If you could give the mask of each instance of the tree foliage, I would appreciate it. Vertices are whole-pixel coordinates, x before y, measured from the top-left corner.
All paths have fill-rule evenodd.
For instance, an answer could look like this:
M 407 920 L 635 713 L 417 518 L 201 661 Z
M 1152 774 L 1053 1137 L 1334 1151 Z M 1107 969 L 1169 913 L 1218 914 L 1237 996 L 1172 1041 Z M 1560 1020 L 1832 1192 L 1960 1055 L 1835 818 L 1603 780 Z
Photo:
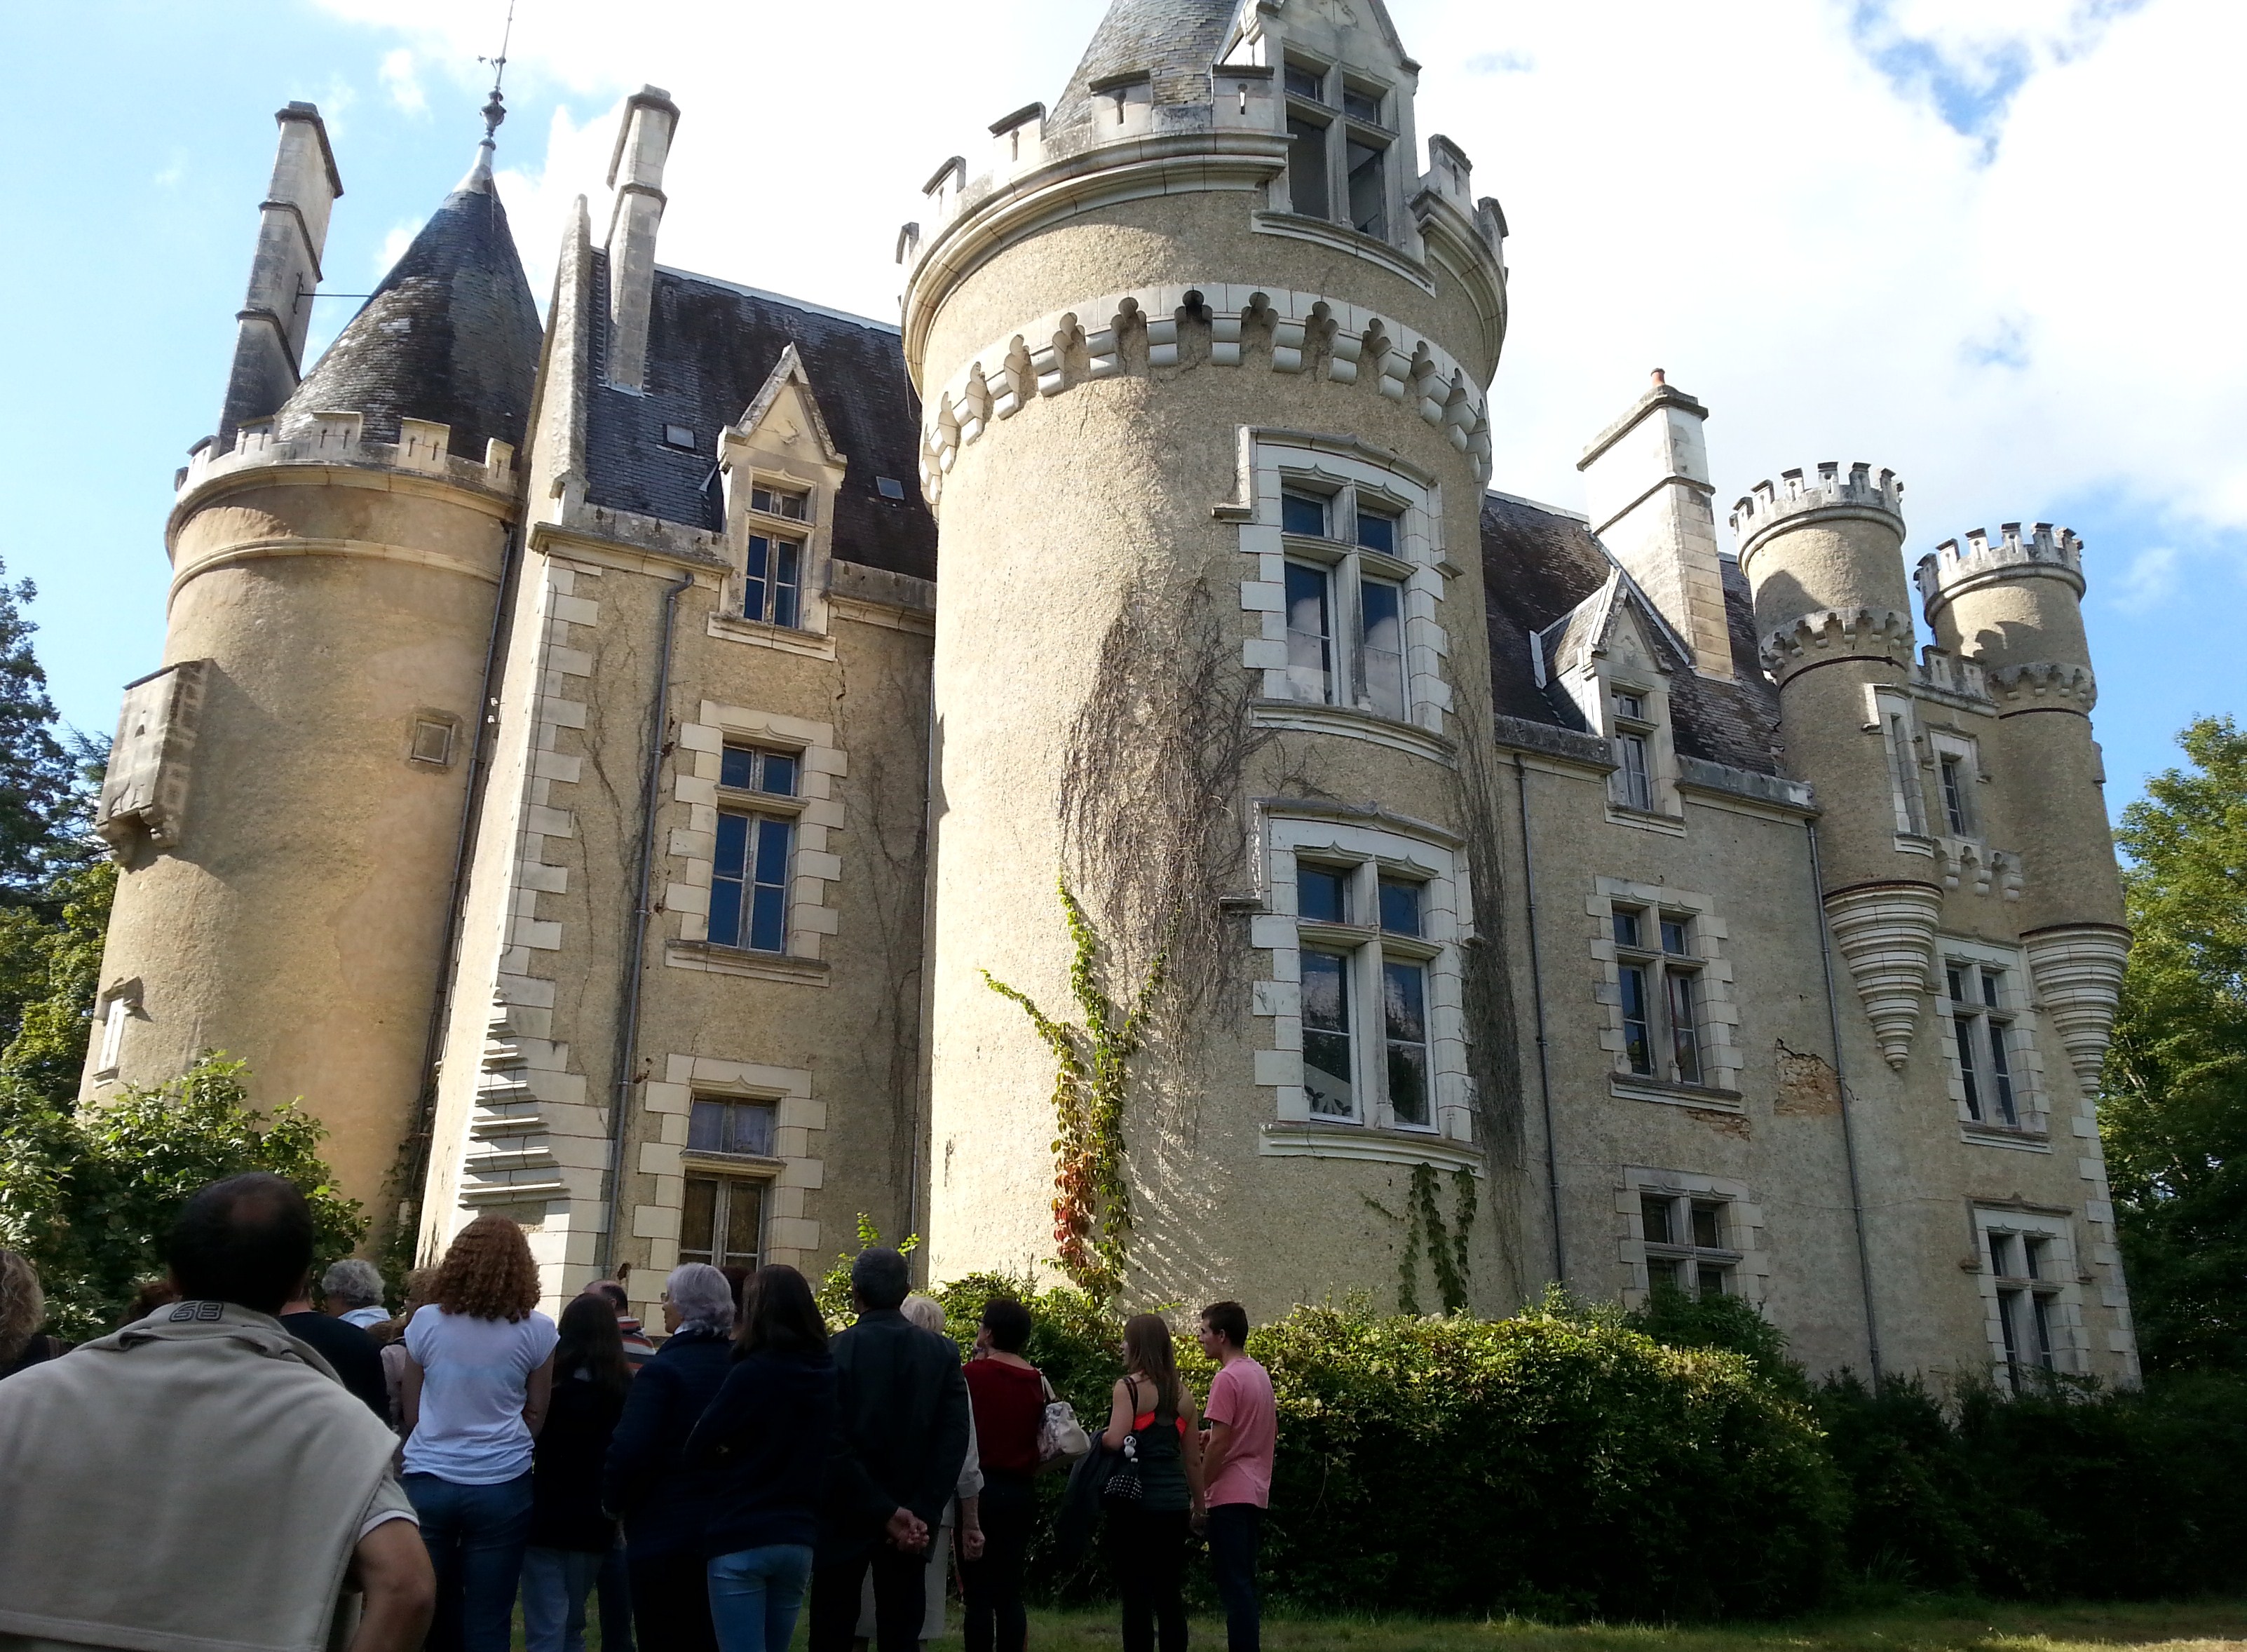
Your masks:
M 120 1099 L 83 1110 L 56 1103 L 18 1083 L 0 1083 L 0 1245 L 24 1253 L 38 1268 L 49 1297 L 49 1330 L 73 1340 L 109 1330 L 140 1280 L 163 1272 L 160 1243 L 188 1196 L 213 1180 L 249 1171 L 266 1171 L 296 1183 L 311 1201 L 318 1264 L 348 1254 L 366 1232 L 360 1206 L 338 1192 L 318 1150 L 325 1128 L 293 1102 L 261 1115 L 249 1101 L 245 1063 L 211 1053 L 180 1077 L 154 1089 L 128 1087 Z
M 2104 1076 L 2102 1132 L 2142 1355 L 2148 1369 L 2247 1369 L 2247 737 L 2230 718 L 2196 720 L 2178 738 L 2190 762 L 2151 778 L 2145 798 L 2127 809 L 2117 838 L 2132 860 L 2123 875 L 2128 917 L 2135 936 Z
M 22 610 L 37 594 L 30 580 L 9 583 L 0 563 L 0 901 L 12 905 L 32 900 L 59 870 L 90 859 L 82 827 L 87 802 L 85 759 L 101 754 L 81 740 L 67 747 L 55 734 L 56 713 L 31 641 L 36 627 Z

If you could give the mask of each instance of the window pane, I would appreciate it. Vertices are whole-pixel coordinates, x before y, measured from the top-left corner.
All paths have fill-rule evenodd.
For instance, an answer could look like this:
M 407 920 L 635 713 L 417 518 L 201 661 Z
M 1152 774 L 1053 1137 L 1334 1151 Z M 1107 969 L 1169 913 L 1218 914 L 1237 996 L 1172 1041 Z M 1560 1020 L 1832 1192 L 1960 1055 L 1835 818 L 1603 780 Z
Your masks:
M 1350 223 L 1362 233 L 1376 237 L 1386 236 L 1385 148 L 1351 140 L 1346 143 Z
M 1386 932 L 1417 938 L 1423 934 L 1421 912 L 1424 886 L 1416 883 L 1383 878 L 1378 882 L 1381 927 Z
M 1284 85 L 1287 94 L 1316 100 L 1322 99 L 1323 72 L 1292 62 L 1284 65 Z
M 1386 961 L 1383 966 L 1384 1021 L 1388 1045 L 1388 1072 L 1390 1106 L 1398 1123 L 1422 1125 L 1431 1123 L 1425 1021 L 1425 973 L 1420 965 Z
M 1988 1237 L 1993 1273 L 1999 1277 L 2014 1277 L 2011 1263 L 2012 1235 L 1992 1231 Z
M 1982 1000 L 1985 1006 L 1995 1008 L 1999 1007 L 1999 985 L 1998 972 L 1986 969 L 1980 972 L 1982 995 Z
M 1361 547 L 1394 556 L 1397 553 L 1397 520 L 1395 516 L 1361 507 L 1356 515 L 1356 542 Z
M 1327 168 L 1327 126 L 1291 114 L 1287 122 L 1290 207 L 1296 214 L 1323 219 L 1330 215 Z
M 1965 835 L 1970 829 L 1961 760 L 1954 756 L 1942 757 L 1939 766 L 1946 811 L 1950 829 L 1954 834 Z
M 1350 1043 L 1347 957 L 1307 951 L 1301 954 L 1301 985 L 1306 1088 L 1311 1111 L 1321 1116 L 1349 1118 L 1356 1116 Z
M 748 816 L 722 812 L 719 814 L 707 937 L 714 945 L 740 945 L 748 844 L 750 823 Z
M 764 1184 L 759 1181 L 736 1180 L 726 1184 L 725 1256 L 720 1265 L 757 1266 L 762 1232 Z
M 1636 693 L 1620 693 L 1615 696 L 1618 715 L 1635 720 L 1645 720 L 1645 714 L 1643 697 Z
M 1281 497 L 1281 526 L 1285 533 L 1322 538 L 1327 537 L 1328 502 L 1324 497 L 1293 491 L 1283 491 Z
M 1664 952 L 1678 956 L 1690 956 L 1690 950 L 1688 942 L 1688 926 L 1686 921 L 1663 918 L 1660 922 L 1662 949 Z
M 767 616 L 770 577 L 771 542 L 761 536 L 752 536 L 748 541 L 745 568 L 744 595 L 742 611 L 745 617 L 754 620 L 763 620 Z
M 765 753 L 762 756 L 757 788 L 771 795 L 793 796 L 796 792 L 799 760 L 792 754 Z
M 1641 1205 L 1643 1239 L 1649 1245 L 1664 1245 L 1675 1243 L 1671 1219 L 1672 1201 L 1667 1197 L 1647 1195 L 1642 1197 Z
M 1646 741 L 1643 737 L 1634 734 L 1626 734 L 1618 737 L 1617 742 L 1622 766 L 1621 779 L 1625 806 L 1643 811 L 1651 811 L 1651 798 Z
M 1720 1267 L 1704 1266 L 1697 1269 L 1697 1294 L 1703 1297 L 1722 1296 L 1728 1293 L 1727 1270 Z
M 1405 713 L 1405 679 L 1402 627 L 1403 587 L 1385 582 L 1367 580 L 1361 584 L 1361 614 L 1363 624 L 1363 654 L 1366 693 L 1370 709 L 1381 715 L 1401 719 Z
M 767 1157 L 773 1155 L 775 1109 L 770 1103 L 744 1102 L 727 1105 L 725 1151 Z
M 1647 971 L 1643 966 L 1623 966 L 1619 972 L 1627 1058 L 1631 1072 L 1649 1075 L 1653 1072 L 1652 1046 L 1649 1026 Z
M 681 1261 L 712 1262 L 716 1225 L 719 1184 L 714 1178 L 689 1177 L 685 1180 L 680 1254 Z
M 760 819 L 756 823 L 756 857 L 748 945 L 755 950 L 782 952 L 785 936 L 786 888 L 792 831 L 789 823 Z
M 1300 700 L 1325 704 L 1331 697 L 1331 638 L 1328 574 L 1322 570 L 1289 562 L 1285 567 L 1285 588 L 1287 608 L 1288 676 L 1291 695 Z
M 2052 1321 L 2052 1299 L 2040 1294 L 2034 1294 L 2030 1298 L 2034 1335 L 2034 1355 L 2039 1366 L 2046 1370 L 2055 1369 L 2056 1365 Z
M 1642 945 L 1640 915 L 1634 911 L 1617 910 L 1613 912 L 1613 937 L 1616 945 L 1636 948 Z
M 1342 92 L 1342 102 L 1344 112 L 1356 118 L 1377 123 L 1381 122 L 1382 99 L 1379 92 L 1352 86 L 1345 83 Z
M 1690 1207 L 1693 1245 L 1697 1247 L 1713 1249 L 1723 1248 L 1721 1205 L 1712 1203 L 1695 1202 Z
M 1673 1259 L 1649 1259 L 1647 1265 L 1650 1289 L 1657 1290 L 1665 1289 L 1677 1290 L 1681 1288 L 1682 1263 Z
M 2017 1291 L 2001 1291 L 1998 1294 L 1999 1317 L 2004 1355 L 2008 1369 L 2008 1381 L 2017 1392 L 2018 1386 L 2018 1366 L 2021 1356 L 2017 1323 L 2024 1293 Z
M 1969 1000 L 1964 978 L 1964 973 L 1958 966 L 1951 966 L 1947 968 L 1948 995 L 1953 1002 L 1962 1004 Z
M 1975 1017 L 1968 1015 L 1954 1018 L 1955 1045 L 1970 1118 L 1978 1123 L 1984 1118 L 1975 1051 Z
M 726 1106 L 721 1102 L 695 1101 L 691 1107 L 688 1146 L 691 1150 L 707 1151 L 722 1151 L 726 1126 Z
M 2050 1240 L 2041 1238 L 2025 1238 L 2023 1242 L 2025 1257 L 2025 1276 L 2032 1279 L 2046 1278 L 2046 1253 Z
M 1348 895 L 1349 872 L 1299 864 L 1297 877 L 1298 917 L 1313 922 L 1348 923 Z
M 1697 1084 L 1702 1082 L 1697 1039 L 1697 1017 L 1695 1000 L 1696 977 L 1693 972 L 1672 970 L 1664 975 L 1672 1055 L 1678 1082 Z
M 722 750 L 720 784 L 731 788 L 749 788 L 755 785 L 758 753 L 750 748 L 727 745 Z
M 1999 1116 L 2008 1127 L 2018 1127 L 2018 1121 L 2007 1048 L 2009 1033 L 2006 1024 L 1991 1017 L 1985 1021 L 1990 1048 L 1991 1088 Z
M 772 618 L 774 625 L 793 628 L 799 624 L 801 546 L 794 543 L 776 542 L 776 565 L 774 580 Z

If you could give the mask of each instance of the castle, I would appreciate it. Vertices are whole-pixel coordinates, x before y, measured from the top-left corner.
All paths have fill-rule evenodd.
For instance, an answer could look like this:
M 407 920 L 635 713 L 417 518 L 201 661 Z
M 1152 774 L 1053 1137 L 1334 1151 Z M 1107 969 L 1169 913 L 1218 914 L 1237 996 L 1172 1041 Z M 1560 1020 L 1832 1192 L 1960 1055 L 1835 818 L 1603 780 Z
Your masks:
M 652 86 L 627 100 L 600 238 L 580 201 L 543 324 L 491 178 L 492 139 L 331 350 L 304 372 L 306 320 L 339 174 L 316 109 L 287 106 L 219 427 L 179 475 L 163 666 L 129 686 L 99 822 L 122 866 L 84 1093 L 162 1081 L 212 1046 L 249 1059 L 264 1096 L 309 1098 L 345 1188 L 431 1252 L 482 1210 L 524 1222 L 554 1298 L 618 1272 L 645 1309 L 679 1260 L 827 1266 L 864 1215 L 886 1235 L 924 1233 L 928 1273 L 1054 1270 L 1142 1303 L 1239 1295 L 1258 1317 L 1338 1294 L 1506 1313 L 1550 1281 L 1633 1302 L 1663 1284 L 1756 1301 L 1813 1369 L 2135 1374 L 2093 1100 L 2128 942 L 2105 818 L 2075 537 L 2043 525 L 1945 539 L 1916 571 L 1932 648 L 1916 647 L 1901 483 L 1865 464 L 1805 463 L 1740 498 L 1722 548 L 1699 402 L 1661 377 L 1583 452 L 1587 515 L 1495 491 L 1487 401 L 1508 322 L 1504 218 L 1451 141 L 1415 133 L 1416 65 L 1377 0 L 1116 0 L 1058 102 L 1007 114 L 981 159 L 947 159 L 901 236 L 902 324 L 854 317 L 657 262 L 677 106 Z

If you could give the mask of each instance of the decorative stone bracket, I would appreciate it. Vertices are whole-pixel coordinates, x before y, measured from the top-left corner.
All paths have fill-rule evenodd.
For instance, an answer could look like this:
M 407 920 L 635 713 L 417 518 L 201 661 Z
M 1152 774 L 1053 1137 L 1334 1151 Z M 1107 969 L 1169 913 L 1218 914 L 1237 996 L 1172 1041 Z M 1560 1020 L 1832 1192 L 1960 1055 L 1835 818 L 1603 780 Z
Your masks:
M 1985 676 L 1994 698 L 2006 707 L 2018 707 L 2022 701 L 2042 701 L 2055 707 L 2087 713 L 2095 706 L 2097 694 L 2094 674 L 2088 666 L 2056 662 L 2030 662 L 1991 667 Z
M 1802 615 L 1789 625 L 1775 629 L 1761 641 L 1760 661 L 1781 681 L 1812 665 L 1834 658 L 1856 657 L 1885 659 L 1909 667 L 1913 661 L 1915 636 L 1911 617 L 1894 610 L 1861 607 L 1845 611 L 1828 609 Z
M 2118 1004 L 2131 937 L 2127 930 L 2104 925 L 2075 925 L 2038 932 L 2025 936 L 2023 942 L 2039 998 L 2055 1027 L 2085 1096 L 2096 1093 Z
M 1848 967 L 1886 1062 L 1900 1071 L 1907 1060 L 1933 961 L 1935 935 L 1941 910 L 1941 892 L 1928 884 L 1889 884 L 1845 891 L 1825 898 L 1825 909 L 1838 946 Z

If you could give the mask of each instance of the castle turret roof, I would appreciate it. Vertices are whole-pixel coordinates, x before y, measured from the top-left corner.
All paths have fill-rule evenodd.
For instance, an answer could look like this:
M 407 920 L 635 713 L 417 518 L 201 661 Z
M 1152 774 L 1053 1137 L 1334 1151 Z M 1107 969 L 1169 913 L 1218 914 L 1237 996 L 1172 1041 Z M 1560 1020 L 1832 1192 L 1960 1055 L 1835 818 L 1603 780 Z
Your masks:
M 277 433 L 286 440 L 307 427 L 313 413 L 352 410 L 364 414 L 363 434 L 369 440 L 395 441 L 401 416 L 451 425 L 450 451 L 479 458 L 488 438 L 522 444 L 543 337 L 542 324 L 493 181 L 487 143 L 468 175 L 450 193 L 371 297 L 277 414 Z
M 1145 72 L 1151 78 L 1152 101 L 1157 105 L 1206 102 L 1209 97 L 1209 70 L 1224 45 L 1242 0 L 1114 0 L 1048 119 L 1046 128 L 1049 142 L 1061 135 L 1073 141 L 1094 126 L 1096 88 L 1119 77 Z

